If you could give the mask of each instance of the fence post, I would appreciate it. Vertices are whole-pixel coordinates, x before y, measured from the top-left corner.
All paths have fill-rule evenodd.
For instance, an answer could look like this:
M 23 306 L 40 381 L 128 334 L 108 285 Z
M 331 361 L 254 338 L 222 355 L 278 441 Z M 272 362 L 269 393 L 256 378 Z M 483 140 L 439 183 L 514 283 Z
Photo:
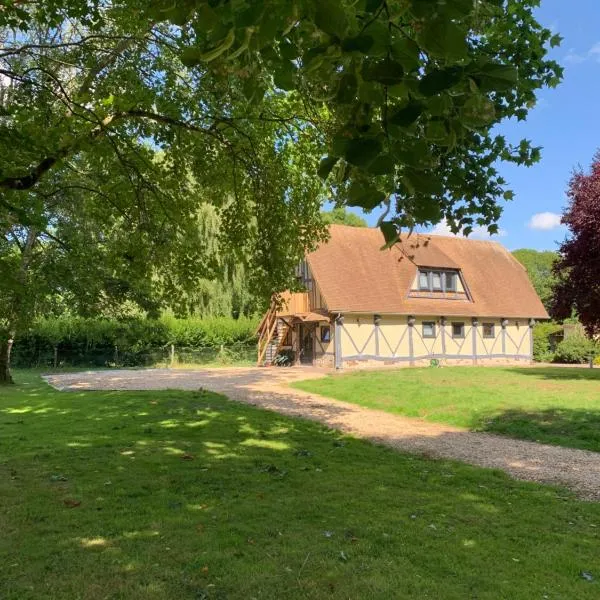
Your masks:
M 171 344 L 170 349 L 170 366 L 173 367 L 175 360 L 175 348 L 174 344 Z

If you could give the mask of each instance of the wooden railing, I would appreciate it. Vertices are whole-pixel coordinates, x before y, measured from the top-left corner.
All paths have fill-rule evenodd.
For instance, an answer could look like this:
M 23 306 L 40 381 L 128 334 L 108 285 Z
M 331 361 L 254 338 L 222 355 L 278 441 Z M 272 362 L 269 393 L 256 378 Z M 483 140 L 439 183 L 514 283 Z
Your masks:
M 277 313 L 276 306 L 273 302 L 261 321 L 257 330 L 258 337 L 257 348 L 257 366 L 261 365 L 273 336 L 277 329 Z
M 281 305 L 277 312 L 279 316 L 293 315 L 299 313 L 305 313 L 310 311 L 309 292 L 293 292 L 286 291 L 281 294 Z

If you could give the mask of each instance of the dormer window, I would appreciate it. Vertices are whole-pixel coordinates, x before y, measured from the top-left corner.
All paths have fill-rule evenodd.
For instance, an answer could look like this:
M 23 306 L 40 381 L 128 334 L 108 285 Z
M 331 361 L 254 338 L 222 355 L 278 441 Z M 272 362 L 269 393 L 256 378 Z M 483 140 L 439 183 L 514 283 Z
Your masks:
M 458 272 L 446 270 L 420 269 L 419 272 L 419 290 L 423 291 L 438 292 L 455 292 L 457 289 Z

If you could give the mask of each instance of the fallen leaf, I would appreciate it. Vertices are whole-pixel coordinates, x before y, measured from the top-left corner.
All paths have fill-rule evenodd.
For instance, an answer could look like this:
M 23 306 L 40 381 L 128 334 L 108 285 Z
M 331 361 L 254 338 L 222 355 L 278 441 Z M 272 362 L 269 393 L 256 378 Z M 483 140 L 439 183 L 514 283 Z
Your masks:
M 593 575 L 589 572 L 585 571 L 582 571 L 580 574 L 581 578 L 582 578 L 589 582 L 593 582 L 595 579 Z
M 186 453 L 186 454 L 181 455 L 182 460 L 193 460 L 194 458 L 194 456 L 190 454 Z
M 208 573 L 209 569 L 208 566 L 203 566 L 205 567 L 202 567 L 201 571 L 204 573 Z
M 65 506 L 69 508 L 73 508 L 77 507 L 81 505 L 81 501 L 80 500 L 72 499 L 64 499 L 63 502 Z
M 340 556 L 339 554 L 340 560 L 344 561 L 344 562 L 348 560 L 348 558 L 344 551 L 340 551 Z

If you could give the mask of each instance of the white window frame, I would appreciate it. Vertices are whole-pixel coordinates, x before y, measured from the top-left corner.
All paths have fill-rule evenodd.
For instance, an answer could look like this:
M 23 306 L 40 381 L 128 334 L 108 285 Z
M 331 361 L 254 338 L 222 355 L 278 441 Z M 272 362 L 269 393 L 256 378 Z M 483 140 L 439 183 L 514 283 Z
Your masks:
M 425 339 L 435 339 L 436 337 L 436 322 L 434 321 L 423 321 L 422 324 L 422 337 Z M 430 335 L 426 334 L 425 331 L 425 327 L 430 325 L 431 327 L 432 334 Z
M 459 272 L 455 270 L 433 269 L 418 269 L 418 287 L 419 291 L 438 292 L 457 292 L 457 284 L 459 276 Z M 434 288 L 433 283 L 434 273 L 440 276 L 440 287 Z M 452 275 L 452 286 L 447 288 L 447 279 L 448 275 Z M 427 279 L 427 285 L 425 288 L 422 284 L 422 276 L 425 275 Z
M 455 339 L 464 339 L 465 337 L 465 323 L 463 322 L 453 322 L 451 323 L 452 329 L 452 338 Z M 454 327 L 456 326 L 460 326 L 461 328 L 461 335 L 455 335 L 455 332 Z

